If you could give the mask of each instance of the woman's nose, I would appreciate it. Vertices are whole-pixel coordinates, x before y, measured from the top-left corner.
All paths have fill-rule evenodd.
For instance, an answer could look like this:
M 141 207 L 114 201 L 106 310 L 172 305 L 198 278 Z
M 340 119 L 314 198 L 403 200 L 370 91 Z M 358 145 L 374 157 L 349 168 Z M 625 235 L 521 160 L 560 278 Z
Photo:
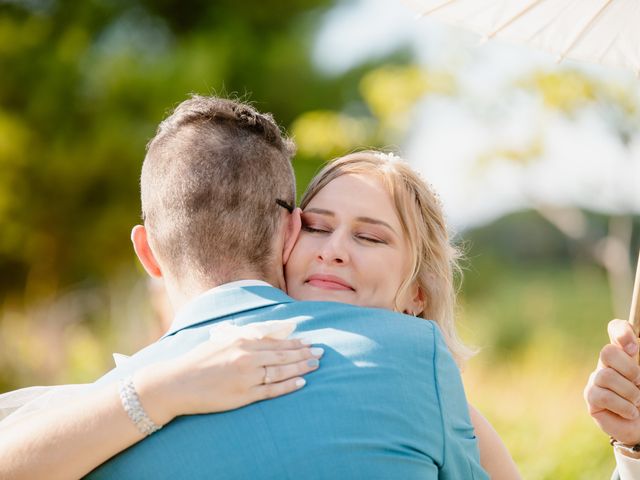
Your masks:
M 346 243 L 346 239 L 341 233 L 334 231 L 325 241 L 319 250 L 317 256 L 319 261 L 335 264 L 343 264 L 349 261 L 348 249 Z

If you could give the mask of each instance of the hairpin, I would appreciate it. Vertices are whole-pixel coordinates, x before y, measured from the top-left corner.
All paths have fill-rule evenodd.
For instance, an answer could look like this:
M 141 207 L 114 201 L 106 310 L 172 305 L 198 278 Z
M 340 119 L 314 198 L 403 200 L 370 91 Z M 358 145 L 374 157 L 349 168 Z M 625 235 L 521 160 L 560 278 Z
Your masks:
M 376 158 L 389 162 L 400 162 L 404 160 L 393 152 L 387 152 L 389 153 L 378 151 L 373 154 Z

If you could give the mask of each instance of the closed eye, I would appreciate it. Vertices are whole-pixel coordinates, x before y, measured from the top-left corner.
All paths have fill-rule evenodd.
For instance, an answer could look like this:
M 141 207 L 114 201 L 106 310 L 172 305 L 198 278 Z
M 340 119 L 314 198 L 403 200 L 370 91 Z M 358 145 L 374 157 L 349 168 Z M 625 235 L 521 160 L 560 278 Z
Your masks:
M 369 236 L 367 235 L 355 235 L 357 239 L 367 242 L 377 244 L 387 244 L 387 242 L 378 238 Z
M 330 230 L 312 227 L 313 226 L 303 225 L 302 230 L 309 233 L 330 233 Z

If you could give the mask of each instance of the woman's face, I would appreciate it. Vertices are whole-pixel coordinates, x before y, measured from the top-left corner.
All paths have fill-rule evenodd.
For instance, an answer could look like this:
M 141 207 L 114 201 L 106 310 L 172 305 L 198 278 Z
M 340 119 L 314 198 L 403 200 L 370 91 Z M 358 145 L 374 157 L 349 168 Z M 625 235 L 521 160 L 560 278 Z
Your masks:
M 302 215 L 302 230 L 285 268 L 288 294 L 299 300 L 334 301 L 362 306 L 395 309 L 395 299 L 400 286 L 409 274 L 411 266 L 408 244 L 390 196 L 380 181 L 372 176 L 348 174 L 336 178 L 328 184 L 309 202 Z M 412 312 L 415 307 L 409 298 L 397 300 L 400 310 Z

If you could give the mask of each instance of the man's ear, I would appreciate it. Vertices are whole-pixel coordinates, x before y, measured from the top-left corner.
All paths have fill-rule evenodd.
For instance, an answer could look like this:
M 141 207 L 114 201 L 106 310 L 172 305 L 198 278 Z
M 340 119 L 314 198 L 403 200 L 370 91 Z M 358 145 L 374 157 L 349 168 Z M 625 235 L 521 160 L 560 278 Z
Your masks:
M 148 274 L 152 277 L 159 278 L 163 276 L 160 266 L 149 244 L 146 228 L 142 225 L 137 225 L 132 229 L 131 238 L 135 252 L 138 258 Z
M 289 216 L 287 228 L 285 235 L 285 239 L 283 247 L 283 254 L 282 261 L 283 265 L 286 264 L 295 245 L 301 230 L 301 216 L 302 210 L 299 208 L 295 208 Z

